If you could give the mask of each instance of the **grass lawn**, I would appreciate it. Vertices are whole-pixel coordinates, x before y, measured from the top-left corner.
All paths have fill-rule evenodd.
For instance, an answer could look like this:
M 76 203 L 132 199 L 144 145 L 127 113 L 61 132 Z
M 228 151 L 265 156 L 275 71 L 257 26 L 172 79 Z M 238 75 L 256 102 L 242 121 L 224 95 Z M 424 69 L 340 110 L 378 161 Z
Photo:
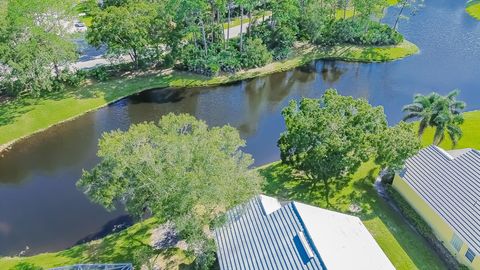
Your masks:
M 99 108 L 129 95 L 153 88 L 172 87 L 186 87 L 213 86 L 288 70 L 305 64 L 316 59 L 339 59 L 348 61 L 375 62 L 389 61 L 402 58 L 418 52 L 418 48 L 407 40 L 397 46 L 381 47 L 337 46 L 332 48 L 321 48 L 310 46 L 299 47 L 289 59 L 272 63 L 263 67 L 239 72 L 233 75 L 226 75 L 210 78 L 186 73 L 170 71 L 132 75 L 127 75 L 104 82 L 93 83 L 61 93 L 52 94 L 41 98 L 21 98 L 0 105 L 0 151 L 15 141 L 52 126 L 79 116 L 85 113 Z
M 455 149 L 472 148 L 480 150 L 480 111 L 471 111 L 469 112 L 465 112 L 464 115 L 465 120 L 461 127 L 463 133 L 463 137 L 459 141 Z M 431 145 L 433 141 L 434 129 L 428 128 L 425 132 L 422 138 L 422 144 L 425 146 Z M 439 146 L 448 150 L 452 149 L 452 144 L 450 140 L 447 135 L 444 140 Z
M 466 9 L 467 13 L 473 17 L 478 20 L 480 20 L 480 0 L 471 0 L 467 2 Z
M 446 269 L 437 255 L 423 239 L 381 198 L 377 194 L 373 186 L 374 179 L 379 172 L 373 163 L 365 163 L 353 177 L 353 181 L 336 195 L 331 201 L 333 210 L 351 214 L 349 209 L 352 204 L 358 205 L 362 209 L 360 213 L 354 214 L 360 217 L 367 228 L 391 261 L 398 270 L 425 269 L 425 270 Z M 291 169 L 278 162 L 258 169 L 267 180 L 264 189 L 264 193 L 284 199 L 295 200 L 322 207 L 326 207 L 320 189 L 312 190 L 301 175 L 293 173 Z
M 144 222 L 136 224 L 120 233 L 112 234 L 102 239 L 85 244 L 76 246 L 66 250 L 54 253 L 45 253 L 29 257 L 19 258 L 21 257 L 6 257 L 0 258 L 0 269 L 8 270 L 20 262 L 27 262 L 44 268 L 48 268 L 83 263 L 124 263 L 132 262 L 133 255 L 136 249 L 142 245 L 150 244 L 150 232 L 158 223 L 153 219 L 149 219 Z M 160 259 L 165 269 L 190 269 L 189 266 L 193 261 L 178 249 L 172 249 L 161 254 Z

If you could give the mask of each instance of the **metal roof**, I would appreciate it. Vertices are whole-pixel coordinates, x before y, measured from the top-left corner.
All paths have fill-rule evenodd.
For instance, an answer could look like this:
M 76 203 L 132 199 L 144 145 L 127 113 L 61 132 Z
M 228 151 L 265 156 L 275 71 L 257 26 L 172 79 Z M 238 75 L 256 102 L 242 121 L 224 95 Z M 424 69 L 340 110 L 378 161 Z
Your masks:
M 282 205 L 276 199 L 262 195 L 260 195 L 249 202 L 228 212 L 228 219 L 225 225 L 215 231 L 215 238 L 217 246 L 217 254 L 221 270 L 273 269 L 278 270 L 286 269 L 290 270 L 305 269 L 315 270 L 332 269 L 383 269 L 394 270 L 393 266 L 360 220 L 355 217 L 296 202 L 289 202 Z
M 406 161 L 405 169 L 401 175 L 405 182 L 423 198 L 452 228 L 468 245 L 476 254 L 480 254 L 480 152 L 473 149 L 464 149 L 460 150 L 446 151 L 436 146 L 432 146 L 423 149 L 416 155 Z
M 216 231 L 215 235 L 217 246 L 217 254 L 221 269 L 227 270 L 242 269 L 278 269 L 293 270 L 302 269 L 323 270 L 322 263 L 319 255 L 314 252 L 313 258 L 307 260 L 307 252 L 297 248 L 299 242 L 294 240 L 300 231 L 304 231 L 301 221 L 292 203 L 290 203 L 267 215 L 261 204 L 260 197 L 256 197 L 244 206 L 240 206 L 228 212 L 228 220 L 226 225 Z

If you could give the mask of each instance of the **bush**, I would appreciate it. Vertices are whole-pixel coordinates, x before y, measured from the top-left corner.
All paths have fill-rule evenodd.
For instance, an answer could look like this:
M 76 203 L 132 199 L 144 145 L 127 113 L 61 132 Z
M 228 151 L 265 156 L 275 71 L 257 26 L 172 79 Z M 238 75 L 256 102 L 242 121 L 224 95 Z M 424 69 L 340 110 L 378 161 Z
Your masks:
M 21 262 L 9 269 L 12 270 L 41 270 L 44 268 L 35 265 L 31 263 L 25 262 Z
M 110 76 L 108 71 L 106 67 L 105 66 L 101 66 L 87 71 L 87 76 L 90 77 L 91 77 L 99 81 L 104 81 L 108 80 Z
M 391 186 L 387 186 L 387 192 L 395 202 L 404 216 L 412 223 L 422 236 L 432 239 L 436 239 L 431 228 L 417 212 L 410 205 L 402 196 L 402 195 L 395 190 Z
M 403 41 L 403 36 L 395 30 L 387 25 L 372 21 L 359 18 L 351 18 L 345 19 L 331 21 L 331 23 L 326 23 L 323 28 L 318 31 L 318 34 L 313 34 L 312 40 L 316 44 L 329 46 L 339 44 L 366 45 L 374 45 L 378 46 L 389 45 L 396 45 Z
M 268 51 L 267 47 L 263 44 L 262 40 L 258 38 L 247 38 L 242 55 L 242 68 L 251 68 L 264 66 L 272 61 L 272 54 Z
M 265 22 L 260 25 L 256 26 L 251 33 L 253 37 L 261 39 L 262 41 L 271 52 L 274 60 L 279 60 L 284 59 L 288 57 L 292 51 L 292 49 L 296 40 L 297 28 L 296 26 L 292 27 L 279 27 L 272 29 L 271 25 Z
M 62 84 L 65 85 L 73 87 L 78 87 L 86 78 L 87 74 L 84 70 L 80 70 L 74 73 L 65 70 L 60 73 L 60 74 L 57 80 Z
M 180 59 L 181 63 L 177 68 L 208 76 L 215 76 L 221 71 L 231 73 L 238 71 L 242 68 L 242 63 L 238 47 L 233 41 L 230 41 L 225 49 L 224 44 L 211 44 L 206 55 L 204 50 L 189 44 L 184 47 L 181 52 Z

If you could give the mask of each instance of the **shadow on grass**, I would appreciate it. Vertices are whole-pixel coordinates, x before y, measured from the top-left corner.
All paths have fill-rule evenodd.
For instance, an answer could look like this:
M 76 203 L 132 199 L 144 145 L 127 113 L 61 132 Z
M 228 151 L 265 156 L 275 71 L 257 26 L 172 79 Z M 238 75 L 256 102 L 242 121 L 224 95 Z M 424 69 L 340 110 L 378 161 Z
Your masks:
M 359 216 L 364 222 L 378 222 L 377 219 L 385 226 L 391 236 L 385 235 L 385 231 L 380 230 L 371 233 L 385 239 L 395 239 L 396 243 L 384 243 L 383 250 L 390 250 L 390 255 L 395 257 L 400 250 L 395 250 L 399 246 L 403 249 L 414 265 L 420 269 L 445 269 L 442 262 L 428 243 L 410 227 L 406 221 L 380 197 L 375 189 L 374 184 L 375 179 L 378 173 L 378 168 L 372 165 L 367 163 L 354 175 L 352 180 L 349 185 L 336 192 L 331 200 L 332 205 L 329 208 L 342 212 Z M 326 207 L 321 191 L 321 187 L 317 187 L 315 191 L 310 191 L 311 185 L 301 174 L 297 173 L 289 167 L 278 162 L 263 168 L 259 169 L 260 174 L 265 177 L 266 181 L 263 189 L 266 194 L 289 200 L 297 200 L 322 207 Z M 408 259 L 400 256 L 399 260 L 397 256 L 397 263 L 401 264 Z M 358 212 L 351 209 L 352 204 L 360 207 Z M 400 266 L 399 269 L 405 269 Z
M 0 103 L 0 126 L 2 126 L 14 123 L 17 118 L 33 110 L 35 105 L 37 105 L 43 101 L 49 100 L 53 100 L 57 101 L 65 98 L 69 95 L 71 95 L 71 93 L 64 91 L 58 92 L 50 92 L 37 97 L 30 96 L 20 97 L 14 99 L 6 102 Z
M 312 185 L 313 183 L 300 173 L 296 172 L 290 167 L 278 162 L 263 168 L 259 169 L 259 173 L 266 179 L 263 190 L 266 194 L 285 200 L 296 200 L 307 203 L 314 204 L 318 204 L 323 202 L 323 195 L 316 190 L 312 190 Z
M 58 256 L 67 257 L 80 263 L 114 263 L 131 262 L 134 257 L 135 250 L 147 244 L 144 241 L 146 236 L 150 235 L 151 226 L 140 224 L 138 224 L 134 232 L 130 232 L 130 230 L 126 230 L 106 237 L 101 240 L 92 242 L 69 249 L 58 253 Z

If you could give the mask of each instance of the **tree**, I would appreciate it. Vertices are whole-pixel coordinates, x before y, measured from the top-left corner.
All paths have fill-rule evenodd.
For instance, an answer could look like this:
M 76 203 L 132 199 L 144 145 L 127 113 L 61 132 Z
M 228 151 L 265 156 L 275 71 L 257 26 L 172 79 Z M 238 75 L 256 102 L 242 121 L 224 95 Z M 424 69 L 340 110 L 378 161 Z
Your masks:
M 408 105 L 404 106 L 402 110 L 405 114 L 403 118 L 404 122 L 405 121 L 413 119 L 419 121 L 418 135 L 420 138 L 423 134 L 426 128 L 432 125 L 432 120 L 434 116 L 433 106 L 441 99 L 440 95 L 436 93 L 431 93 L 428 95 L 424 95 L 418 94 L 414 96 L 413 103 Z
M 38 95 L 42 92 L 54 90 L 54 83 L 60 74 L 61 70 L 77 59 L 76 47 L 72 41 L 67 24 L 73 20 L 75 0 L 58 1 L 50 0 L 34 0 L 30 1 L 8 0 L 6 4 L 6 16 L 0 20 L 1 27 L 0 34 L 0 61 L 6 65 L 9 71 L 6 77 L 8 90 L 13 94 L 17 94 L 21 92 Z M 52 66 L 56 77 L 52 76 Z
M 407 19 L 408 17 L 404 15 L 404 13 L 405 9 L 410 8 L 411 10 L 411 14 L 415 14 L 418 10 L 419 8 L 423 6 L 423 0 L 400 0 L 397 5 L 400 8 L 395 20 L 394 27 L 392 27 L 396 30 L 398 26 L 400 19 Z
M 309 99 L 305 98 L 298 104 L 293 100 L 282 112 L 286 126 L 286 131 L 281 134 L 278 144 L 283 162 L 304 173 L 311 183 L 312 191 L 320 182 L 324 190 L 324 197 L 328 206 L 329 203 L 330 191 L 332 187 L 341 188 L 347 184 L 351 175 L 357 170 L 362 163 L 367 161 L 374 155 L 377 138 L 387 127 L 386 118 L 381 107 L 372 107 L 365 99 L 356 99 L 339 95 L 336 90 L 328 89 L 321 99 Z
M 436 129 L 435 131 L 433 143 L 437 145 L 441 143 L 447 133 L 454 147 L 462 136 L 462 132 L 460 126 L 464 121 L 462 112 L 466 106 L 465 103 L 456 99 L 460 92 L 459 90 L 453 90 L 444 97 L 436 93 L 431 93 L 425 96 L 419 94 L 414 96 L 414 103 L 404 106 L 403 111 L 406 112 L 403 120 L 420 120 L 418 134 L 420 138 L 423 134 L 425 129 L 430 126 Z
M 242 152 L 240 148 L 245 146 L 245 142 L 240 138 L 238 131 L 229 126 L 210 128 L 203 122 L 185 114 L 179 115 L 170 114 L 161 118 L 158 124 L 148 123 L 132 125 L 127 132 L 115 131 L 104 134 L 99 143 L 98 155 L 102 161 L 90 171 L 85 171 L 77 184 L 91 200 L 104 206 L 108 209 L 113 209 L 120 201 L 131 215 L 141 217 L 146 213 L 152 213 L 163 221 L 172 221 L 181 237 L 187 241 L 190 250 L 197 258 L 197 263 L 207 267 L 211 262 L 215 246 L 211 237 L 212 224 L 228 210 L 235 205 L 245 202 L 259 192 L 261 180 L 256 171 L 249 169 L 253 162 L 251 156 Z
M 87 39 L 90 44 L 99 47 L 105 44 L 109 53 L 116 56 L 129 55 L 136 68 L 140 66 L 140 61 L 147 51 L 151 48 L 152 42 L 150 29 L 153 27 L 157 17 L 157 12 L 159 8 L 158 4 L 154 2 L 128 0 L 126 4 L 109 6 L 92 14 L 92 25 L 87 32 Z
M 440 144 L 443 140 L 445 136 L 445 133 L 447 133 L 452 142 L 452 146 L 455 147 L 462 135 L 462 132 L 460 126 L 464 121 L 462 110 L 466 107 L 465 103 L 461 101 L 457 101 L 456 98 L 460 92 L 459 90 L 454 90 L 441 99 L 435 104 L 433 109 L 435 113 L 432 120 L 432 124 L 435 128 L 434 139 L 433 143 L 436 145 Z
M 412 123 L 408 124 L 402 121 L 395 126 L 387 128 L 378 138 L 376 146 L 377 151 L 376 152 L 375 163 L 379 165 L 384 171 L 384 175 L 388 177 L 388 182 L 392 181 L 395 172 L 399 172 L 403 167 L 406 160 L 417 153 L 421 148 L 421 143 L 418 137 L 415 133 L 414 126 Z

